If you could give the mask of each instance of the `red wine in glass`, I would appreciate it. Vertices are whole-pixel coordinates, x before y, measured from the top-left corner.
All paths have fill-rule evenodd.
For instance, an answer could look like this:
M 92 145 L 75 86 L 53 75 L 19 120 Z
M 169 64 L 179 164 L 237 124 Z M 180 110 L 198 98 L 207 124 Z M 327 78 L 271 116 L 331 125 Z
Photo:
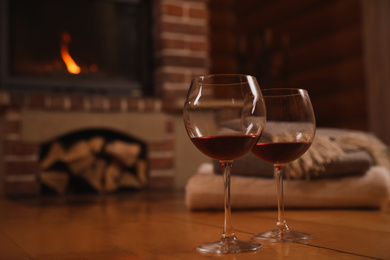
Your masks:
M 275 229 L 266 232 L 255 234 L 254 239 L 267 242 L 290 242 L 311 239 L 311 235 L 292 230 L 288 226 L 284 216 L 283 173 L 284 165 L 293 161 L 301 157 L 309 148 L 314 138 L 316 126 L 314 113 L 309 96 L 306 90 L 300 89 L 290 89 L 277 88 L 261 90 L 265 101 L 267 122 L 262 135 L 256 145 L 252 148 L 252 152 L 259 158 L 274 165 L 277 184 L 277 192 L 278 218 Z
M 234 160 L 241 157 L 250 151 L 258 140 L 264 128 L 265 122 L 265 107 L 261 91 L 256 80 L 253 76 L 238 74 L 219 74 L 195 77 L 191 83 L 183 110 L 183 119 L 188 136 L 199 151 L 211 158 L 219 161 L 223 172 L 224 190 L 224 217 L 222 237 L 216 241 L 195 246 L 197 250 L 204 253 L 225 254 L 255 251 L 261 249 L 262 245 L 256 242 L 249 242 L 240 240 L 236 237 L 231 220 L 230 188 L 231 171 Z
M 252 151 L 256 156 L 265 161 L 273 164 L 280 165 L 288 163 L 293 161 L 297 159 L 303 155 L 307 151 L 311 144 L 311 142 L 281 142 L 277 143 L 259 143 L 255 145 L 252 149 Z
M 229 136 L 216 136 L 198 137 L 194 137 L 190 139 L 198 149 L 206 155 L 214 159 L 221 160 L 233 160 L 241 157 L 247 153 L 254 145 L 257 141 L 259 137 L 252 135 L 233 135 Z

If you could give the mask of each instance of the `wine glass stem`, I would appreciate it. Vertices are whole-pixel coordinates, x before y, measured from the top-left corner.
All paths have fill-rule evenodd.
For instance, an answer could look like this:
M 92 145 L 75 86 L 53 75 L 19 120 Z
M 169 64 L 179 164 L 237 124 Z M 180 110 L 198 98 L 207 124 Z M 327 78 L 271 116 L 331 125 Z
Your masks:
M 231 212 L 230 197 L 231 177 L 231 173 L 232 165 L 233 161 L 220 161 L 222 169 L 224 182 L 224 227 L 223 231 L 222 238 L 231 238 L 235 236 L 231 220 Z
M 283 171 L 284 165 L 275 165 L 275 171 L 277 182 L 277 191 L 278 211 L 278 221 L 276 225 L 276 228 L 280 230 L 287 230 L 289 229 L 286 221 L 284 217 L 284 201 L 283 182 Z

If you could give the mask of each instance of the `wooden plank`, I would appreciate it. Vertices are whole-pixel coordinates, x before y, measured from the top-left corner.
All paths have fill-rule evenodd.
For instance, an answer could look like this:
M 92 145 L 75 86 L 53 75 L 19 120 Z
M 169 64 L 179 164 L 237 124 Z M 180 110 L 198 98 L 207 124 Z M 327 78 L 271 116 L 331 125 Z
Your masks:
M 272 1 L 269 5 L 251 9 L 251 12 L 245 12 L 241 14 L 238 14 L 239 21 L 239 28 L 245 31 L 256 31 L 256 29 L 270 27 L 287 22 L 293 17 L 299 16 L 303 12 L 307 12 L 317 8 L 324 4 L 329 3 L 329 0 L 319 0 L 315 1 L 309 0 L 292 1 L 286 0 L 281 0 L 277 1 Z
M 0 233 L 0 241 L 6 244 L 5 251 L 0 251 L 0 259 L 38 259 L 42 260 L 55 259 L 62 260 L 81 259 L 209 259 L 214 257 L 196 252 L 194 247 L 202 242 L 218 240 L 221 236 L 224 212 L 220 211 L 191 212 L 186 210 L 183 196 L 167 195 L 170 193 L 159 193 L 154 195 L 142 194 L 138 196 L 121 194 L 116 196 L 104 197 L 83 196 L 64 199 L 32 199 L 9 203 L 0 202 L 0 207 L 7 206 L 7 212 L 0 212 L 0 228 L 6 232 L 18 246 L 9 246 Z M 375 259 L 389 259 L 388 242 L 390 238 L 390 215 L 380 211 L 373 210 L 287 210 L 286 215 L 289 225 L 294 229 L 311 233 L 313 240 L 303 243 L 263 243 L 264 248 L 257 252 L 231 255 L 221 258 L 242 260 L 287 258 L 292 259 L 335 259 L 346 260 Z M 253 210 L 249 211 L 233 211 L 232 217 L 238 239 L 250 241 L 254 233 L 265 231 L 273 228 L 276 222 L 276 210 Z
M 327 64 L 336 63 L 350 58 L 351 57 L 362 57 L 361 29 L 360 25 L 354 25 L 331 34 L 326 35 L 326 36 L 298 46 L 291 48 L 288 59 L 290 60 L 289 72 L 293 73 L 301 71 L 310 70 L 315 66 L 320 67 Z
M 213 60 L 212 67 L 212 73 L 217 73 L 215 74 L 222 73 L 220 74 L 227 73 L 237 73 L 237 64 L 234 56 L 218 55 L 214 54 L 212 60 Z
M 352 57 L 346 60 L 331 64 L 327 66 L 319 67 L 313 64 L 312 69 L 302 72 L 294 74 L 290 74 L 289 81 L 290 87 L 298 87 L 305 88 L 311 91 L 311 93 L 318 95 L 332 95 L 336 91 L 340 89 L 357 88 L 363 91 L 364 87 L 364 79 L 363 62 L 360 56 L 356 57 Z
M 309 12 L 305 12 L 293 17 L 287 22 L 282 23 L 273 27 L 275 34 L 279 35 L 288 34 L 290 39 L 290 44 L 292 47 L 303 44 L 306 41 L 311 41 L 314 39 L 321 38 L 325 35 L 341 30 L 346 27 L 357 25 L 360 25 L 360 5 L 359 1 L 351 0 L 344 0 L 342 1 L 330 1 Z
M 21 248 L 5 234 L 0 229 L 0 257 L 1 259 L 14 260 L 31 260 L 31 257 Z
M 235 28 L 235 23 L 236 21 L 234 13 L 232 12 L 230 8 L 216 8 L 211 10 L 210 20 L 209 20 L 211 28 L 216 29 L 220 31 L 233 31 L 234 26 Z
M 239 17 L 237 22 L 238 26 L 242 30 L 256 34 L 258 34 L 266 28 L 271 28 L 276 36 L 289 35 L 291 46 L 320 37 L 327 34 L 355 24 L 360 24 L 360 6 L 359 1 L 351 0 L 345 0 L 341 1 L 329 1 L 321 3 L 317 1 L 294 1 L 294 6 L 291 10 L 285 10 L 292 13 L 287 17 L 280 14 L 288 5 L 278 6 L 274 1 L 275 6 L 261 6 L 261 9 L 252 8 L 252 12 L 258 13 L 253 19 L 259 20 L 246 25 L 245 16 Z M 273 15 L 273 20 L 267 21 L 262 14 L 267 13 L 273 14 L 271 12 L 278 13 L 278 15 Z M 293 14 L 293 9 L 300 9 L 295 12 Z M 273 12 L 272 8 L 279 8 Z M 309 8 L 311 5 L 314 7 Z
M 236 52 L 237 50 L 237 38 L 233 37 L 231 32 L 223 32 L 217 31 L 211 34 L 211 44 L 212 56 L 216 54 L 223 54 L 228 55 Z
M 237 14 L 239 18 L 246 17 L 244 16 L 248 15 L 254 11 L 254 10 L 263 9 L 265 8 L 273 2 L 275 2 L 275 0 L 260 0 L 262 1 L 254 0 L 246 0 L 244 1 L 234 1 L 232 7 L 235 11 Z M 210 1 L 213 2 L 215 1 Z
M 367 118 L 366 96 L 365 92 L 358 89 L 349 89 L 345 90 L 342 90 L 339 92 L 332 95 L 323 96 L 319 96 L 312 98 L 312 102 L 313 106 L 316 116 L 317 126 L 331 126 L 335 127 L 337 126 L 346 125 L 346 120 L 350 123 L 354 121 L 361 122 L 365 122 Z
M 222 3 L 214 2 L 210 3 L 210 26 L 211 34 L 210 32 L 211 50 L 210 58 L 211 60 L 211 73 L 236 73 L 236 61 L 234 55 L 236 51 L 236 40 L 234 30 L 236 21 L 234 13 L 231 8 L 231 1 L 227 1 Z
M 332 249 L 342 254 L 335 257 L 337 259 L 343 255 L 347 258 L 354 259 L 370 258 L 385 259 L 389 259 L 390 255 L 390 251 L 387 245 L 390 240 L 390 224 L 383 228 L 383 223 L 388 223 L 390 220 L 390 215 L 382 211 L 374 210 L 326 210 L 314 211 L 286 210 L 285 215 L 290 228 L 299 231 L 308 233 L 312 235 L 312 241 L 302 243 L 309 247 L 316 247 Z M 234 214 L 236 226 L 239 230 L 255 229 L 259 232 L 265 231 L 273 228 L 276 223 L 277 216 L 276 211 L 269 211 L 259 212 L 259 211 L 248 217 L 246 213 L 241 214 L 245 216 L 246 222 L 241 221 L 241 215 Z M 305 259 L 317 259 L 314 257 L 308 257 Z M 264 223 L 268 226 L 264 229 Z M 321 256 L 326 259 L 325 255 Z
M 390 25 L 390 1 L 377 1 L 363 0 L 362 3 L 363 29 L 365 53 L 365 64 L 367 77 L 366 79 L 370 121 L 370 129 L 374 132 L 388 145 L 390 145 L 390 122 L 389 118 L 390 110 L 390 104 L 389 100 L 390 92 L 390 33 L 389 29 Z

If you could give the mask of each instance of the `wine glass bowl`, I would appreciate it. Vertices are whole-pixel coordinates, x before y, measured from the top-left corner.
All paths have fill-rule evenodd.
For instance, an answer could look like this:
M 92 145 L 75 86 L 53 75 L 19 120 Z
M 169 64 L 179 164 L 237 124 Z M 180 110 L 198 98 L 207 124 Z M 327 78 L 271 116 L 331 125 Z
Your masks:
M 266 89 L 261 91 L 265 101 L 267 122 L 262 135 L 257 144 L 253 147 L 252 152 L 261 159 L 275 166 L 275 176 L 277 180 L 278 219 L 275 229 L 267 232 L 255 234 L 253 239 L 268 242 L 285 242 L 311 239 L 311 235 L 291 230 L 288 226 L 284 216 L 283 171 L 284 165 L 297 159 L 303 155 L 309 148 L 314 138 L 316 127 L 314 113 L 309 96 L 306 90 L 300 89 Z
M 231 222 L 230 191 L 230 177 L 233 160 L 241 157 L 250 151 L 257 142 L 264 128 L 265 122 L 265 108 L 262 94 L 255 78 L 249 75 L 233 74 L 218 74 L 197 77 L 192 80 L 184 107 L 183 114 L 184 124 L 189 137 L 198 150 L 213 159 L 220 161 L 222 169 L 224 182 L 224 206 L 225 214 L 223 234 L 220 240 L 210 243 L 200 245 L 196 247 L 198 251 L 217 254 L 247 252 L 262 249 L 262 244 L 241 241 L 236 238 Z

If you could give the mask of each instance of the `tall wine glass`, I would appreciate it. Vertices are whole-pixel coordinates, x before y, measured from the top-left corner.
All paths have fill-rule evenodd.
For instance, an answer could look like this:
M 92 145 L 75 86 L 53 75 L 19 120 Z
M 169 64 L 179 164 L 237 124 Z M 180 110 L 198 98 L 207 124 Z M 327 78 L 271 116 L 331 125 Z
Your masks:
M 250 151 L 257 142 L 264 128 L 265 120 L 265 108 L 261 92 L 256 79 L 250 75 L 228 74 L 201 76 L 193 79 L 189 88 L 183 112 L 183 117 L 186 130 L 191 140 L 196 147 L 207 156 L 220 161 L 222 169 L 224 182 L 224 227 L 221 239 L 215 242 L 200 245 L 196 247 L 198 251 L 217 254 L 247 252 L 262 249 L 262 244 L 241 241 L 236 238 L 231 221 L 230 190 L 230 179 L 233 160 L 243 156 Z
M 314 112 L 312 106 L 309 96 L 306 90 L 300 89 L 266 89 L 262 91 L 265 102 L 267 114 L 267 123 L 260 139 L 252 151 L 256 156 L 265 161 L 274 164 L 277 183 L 278 219 L 274 230 L 263 233 L 255 234 L 253 239 L 269 242 L 285 242 L 311 239 L 311 235 L 291 230 L 288 226 L 284 216 L 283 172 L 284 165 L 297 159 L 307 151 L 311 144 L 314 138 L 316 128 Z

